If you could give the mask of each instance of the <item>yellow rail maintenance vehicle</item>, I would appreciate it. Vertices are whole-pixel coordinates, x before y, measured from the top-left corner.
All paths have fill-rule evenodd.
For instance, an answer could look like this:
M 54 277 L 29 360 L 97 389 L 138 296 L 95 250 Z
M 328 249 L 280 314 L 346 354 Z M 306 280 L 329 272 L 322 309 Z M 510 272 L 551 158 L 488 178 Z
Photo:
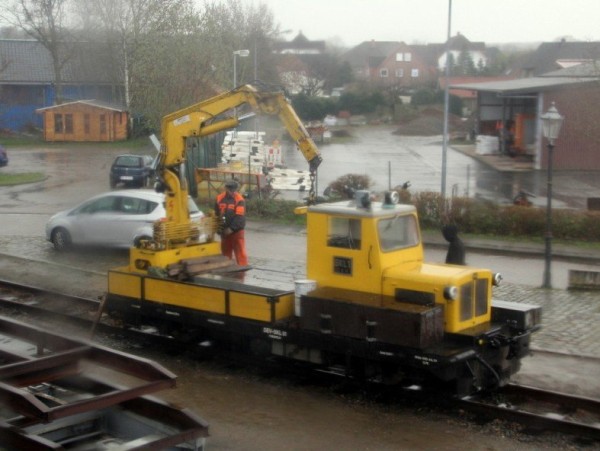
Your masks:
M 259 113 L 278 115 L 308 162 L 312 180 L 322 157 L 282 92 L 261 92 L 248 84 L 163 118 L 161 161 L 158 168 L 167 196 L 167 219 L 156 224 L 154 239 L 131 250 L 129 265 L 109 271 L 107 309 L 130 325 L 152 325 L 162 332 L 191 339 L 190 343 L 208 343 L 263 358 L 285 358 L 349 376 L 386 383 L 434 383 L 450 387 L 459 396 L 503 385 L 519 370 L 521 359 L 528 355 L 531 336 L 541 325 L 541 308 L 533 305 L 492 300 L 492 289 L 502 278 L 489 270 L 457 265 L 425 263 L 417 213 L 414 206 L 397 204 L 395 193 L 387 193 L 381 202 L 373 201 L 369 192 L 358 192 L 353 200 L 316 204 L 312 185 L 307 206 L 297 208 L 297 213 L 307 215 L 307 281 L 301 290 L 263 275 L 253 278 L 254 268 L 247 271 L 243 282 L 228 276 L 218 242 L 213 241 L 216 221 L 207 218 L 204 231 L 191 224 L 187 217 L 187 190 L 180 174 L 185 157 L 185 136 L 204 136 L 237 125 L 237 118 L 221 119 L 217 116 L 247 104 Z

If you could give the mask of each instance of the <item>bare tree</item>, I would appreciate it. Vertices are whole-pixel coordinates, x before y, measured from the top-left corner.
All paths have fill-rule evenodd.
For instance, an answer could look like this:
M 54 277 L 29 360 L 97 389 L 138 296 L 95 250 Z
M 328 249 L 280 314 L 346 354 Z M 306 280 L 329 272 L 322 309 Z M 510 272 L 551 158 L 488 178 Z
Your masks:
M 208 0 L 201 3 L 190 0 L 79 0 L 81 26 L 89 37 L 91 30 L 108 44 L 118 61 L 126 91 L 126 104 L 135 117 L 144 117 L 151 128 L 156 128 L 165 114 L 198 101 L 230 87 L 233 73 L 233 51 L 248 48 L 252 57 L 240 59 L 239 80 L 244 82 L 267 75 L 267 81 L 274 81 L 275 65 L 271 63 L 270 43 L 277 32 L 271 13 L 264 5 L 245 7 L 240 0 L 215 1 Z M 253 67 L 259 68 L 255 77 Z M 261 59 L 254 60 L 258 52 Z
M 147 114 L 149 110 L 160 114 L 161 110 L 146 108 L 147 99 L 151 92 L 168 90 L 168 83 L 163 79 L 152 86 L 147 79 L 158 71 L 173 71 L 169 57 L 173 52 L 180 53 L 176 41 L 170 37 L 177 35 L 184 38 L 190 33 L 186 23 L 193 21 L 194 13 L 191 0 L 84 0 L 79 2 L 79 15 L 83 29 L 93 29 L 98 39 L 102 39 L 110 48 L 119 68 L 125 91 L 125 102 L 129 110 L 136 109 L 138 113 Z
M 7 22 L 24 30 L 28 35 L 42 44 L 50 54 L 53 67 L 55 91 L 55 103 L 60 104 L 63 98 L 63 68 L 72 55 L 72 49 L 70 45 L 70 36 L 65 25 L 66 20 L 65 7 L 69 0 L 13 0 L 11 5 L 3 9 L 0 15 Z

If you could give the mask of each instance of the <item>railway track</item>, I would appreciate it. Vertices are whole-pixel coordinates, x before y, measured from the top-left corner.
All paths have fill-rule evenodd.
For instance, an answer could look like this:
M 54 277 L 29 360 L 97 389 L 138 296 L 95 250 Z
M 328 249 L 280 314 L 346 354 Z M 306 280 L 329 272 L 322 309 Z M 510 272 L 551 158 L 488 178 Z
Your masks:
M 600 441 L 600 400 L 581 397 L 524 386 L 511 384 L 496 392 L 458 400 L 458 407 L 475 415 L 480 419 L 493 420 L 497 419 L 518 424 L 523 432 L 538 433 L 548 431 L 570 435 L 583 440 Z M 77 326 L 89 330 L 91 335 L 96 331 L 126 334 L 133 339 L 154 340 L 163 344 L 174 341 L 172 337 L 162 337 L 148 331 L 140 330 L 124 330 L 105 315 L 101 315 L 102 300 L 85 298 L 50 292 L 40 288 L 0 280 L 0 308 L 72 323 Z
M 497 392 L 460 400 L 460 407 L 474 414 L 489 419 L 499 419 L 519 424 L 525 432 L 538 433 L 546 431 L 551 431 L 570 435 L 583 439 L 594 441 L 600 441 L 600 400 L 566 394 L 532 387 L 513 384 L 509 384 Z
M 120 322 L 103 313 L 103 299 L 86 298 L 47 290 L 39 287 L 22 284 L 0 279 L 0 313 L 5 310 L 9 316 L 16 316 L 19 320 L 22 314 L 29 318 L 37 318 L 39 323 L 48 323 L 75 328 L 79 335 L 92 339 L 97 334 L 108 336 L 119 336 L 133 343 L 143 343 L 148 346 L 155 346 L 161 349 L 169 350 L 178 345 L 172 337 L 168 337 L 158 334 L 154 328 L 124 328 Z M 199 356 L 204 349 L 199 348 L 196 352 Z

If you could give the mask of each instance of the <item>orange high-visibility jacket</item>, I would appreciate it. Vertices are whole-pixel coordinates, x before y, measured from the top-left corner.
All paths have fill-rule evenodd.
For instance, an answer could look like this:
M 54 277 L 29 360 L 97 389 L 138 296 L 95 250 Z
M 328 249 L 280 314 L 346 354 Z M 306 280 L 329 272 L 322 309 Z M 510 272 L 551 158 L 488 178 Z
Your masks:
M 237 191 L 232 194 L 226 191 L 219 194 L 216 199 L 215 212 L 223 221 L 223 228 L 230 228 L 234 233 L 245 228 L 245 199 Z

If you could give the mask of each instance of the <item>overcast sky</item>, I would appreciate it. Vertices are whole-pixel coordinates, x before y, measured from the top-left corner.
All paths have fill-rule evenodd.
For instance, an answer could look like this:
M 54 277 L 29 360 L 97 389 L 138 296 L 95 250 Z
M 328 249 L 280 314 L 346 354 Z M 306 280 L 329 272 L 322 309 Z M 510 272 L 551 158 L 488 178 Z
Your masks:
M 347 48 L 369 40 L 386 41 L 403 41 L 407 43 L 441 43 L 446 41 L 448 30 L 448 0 L 242 0 L 243 3 L 253 4 L 263 3 L 269 6 L 282 30 L 291 30 L 283 37 L 290 41 L 300 30 L 310 40 L 329 40 L 334 38 Z M 519 42 L 549 42 L 565 36 L 584 41 L 600 41 L 600 0 L 452 0 L 451 35 L 461 33 L 471 41 L 482 41 L 488 44 Z

